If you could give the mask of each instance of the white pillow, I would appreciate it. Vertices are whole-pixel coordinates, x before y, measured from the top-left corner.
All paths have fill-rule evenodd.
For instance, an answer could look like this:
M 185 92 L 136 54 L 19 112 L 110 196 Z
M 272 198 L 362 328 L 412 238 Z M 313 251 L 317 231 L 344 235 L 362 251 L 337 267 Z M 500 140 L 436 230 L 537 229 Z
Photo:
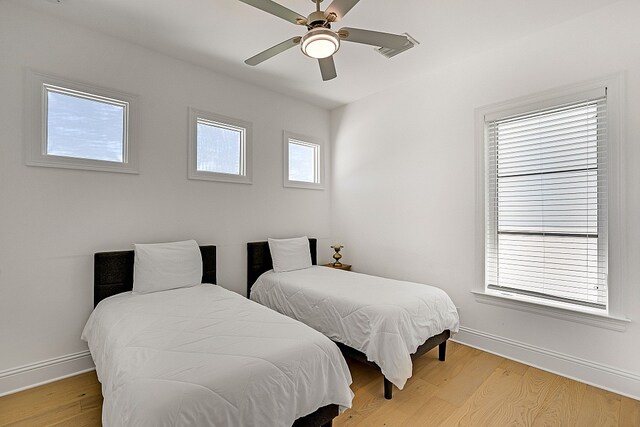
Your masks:
M 178 242 L 155 244 L 135 244 L 134 273 L 133 292 L 142 294 L 184 287 L 189 287 L 200 284 L 202 279 L 203 269 L 201 253 L 198 244 L 195 240 Z
M 312 263 L 308 238 L 305 236 L 303 237 L 287 239 L 273 239 L 269 238 L 268 242 L 273 262 L 273 268 L 275 272 L 284 272 L 308 268 L 312 266 Z

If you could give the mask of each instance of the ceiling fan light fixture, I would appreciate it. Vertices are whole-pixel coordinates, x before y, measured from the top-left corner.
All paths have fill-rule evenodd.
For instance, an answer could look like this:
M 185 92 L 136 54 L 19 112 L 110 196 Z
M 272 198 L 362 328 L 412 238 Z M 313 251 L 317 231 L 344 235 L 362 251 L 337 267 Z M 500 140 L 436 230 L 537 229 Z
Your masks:
M 301 49 L 304 54 L 310 57 L 318 59 L 326 58 L 331 56 L 337 52 L 340 46 L 340 37 L 334 32 L 325 28 L 314 28 L 302 37 L 301 42 Z

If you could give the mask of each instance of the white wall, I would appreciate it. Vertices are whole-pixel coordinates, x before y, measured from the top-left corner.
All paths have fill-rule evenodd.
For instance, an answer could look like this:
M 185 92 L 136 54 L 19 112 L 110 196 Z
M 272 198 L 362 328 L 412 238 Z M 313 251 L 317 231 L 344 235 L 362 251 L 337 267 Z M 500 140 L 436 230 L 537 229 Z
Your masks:
M 282 173 L 282 129 L 329 141 L 330 112 L 161 55 L 152 51 L 51 18 L 6 2 L 0 2 L 0 393 L 92 366 L 79 335 L 92 308 L 92 253 L 131 248 L 133 242 L 156 242 L 195 238 L 201 243 L 218 245 L 218 281 L 222 286 L 245 294 L 246 241 L 306 234 L 326 239 L 330 233 L 330 186 L 323 191 L 284 188 Z M 25 166 L 22 154 L 23 79 L 24 67 L 139 95 L 140 175 L 54 169 Z M 254 162 L 253 185 L 234 184 L 187 180 L 187 110 L 189 106 L 254 122 Z M 329 250 L 320 251 L 321 260 L 329 259 Z M 34 370 L 37 362 L 46 361 L 44 369 Z
M 459 340 L 629 395 L 640 398 L 640 326 L 640 218 L 640 120 L 640 28 L 636 22 L 640 12 L 640 2 L 630 0 L 621 2 L 555 27 L 427 73 L 413 81 L 332 111 L 333 169 L 333 236 L 344 244 L 344 261 L 353 264 L 355 270 L 385 276 L 434 284 L 446 290 L 459 308 L 464 331 L 457 336 Z M 624 314 L 633 320 L 622 332 L 513 309 L 478 303 L 470 291 L 479 285 L 475 269 L 475 205 L 474 110 L 479 107 L 615 73 L 626 71 L 627 103 L 622 107 L 626 118 L 626 146 L 622 221 L 627 233 L 628 272 L 626 279 L 610 285 L 624 295 Z

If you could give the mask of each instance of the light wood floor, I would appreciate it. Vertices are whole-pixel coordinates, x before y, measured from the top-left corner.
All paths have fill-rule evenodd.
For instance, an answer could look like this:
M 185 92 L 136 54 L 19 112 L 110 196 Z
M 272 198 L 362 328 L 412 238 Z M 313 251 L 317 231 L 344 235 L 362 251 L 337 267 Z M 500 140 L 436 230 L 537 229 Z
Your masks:
M 366 365 L 349 361 L 354 381 L 352 387 L 355 393 L 353 408 L 346 411 L 333 422 L 335 427 L 358 426 L 569 426 L 585 427 L 626 426 L 640 427 L 640 402 L 589 386 L 456 343 L 449 342 L 446 362 L 438 362 L 436 349 L 414 362 L 414 374 L 403 391 L 395 389 L 393 401 L 386 401 L 382 395 L 382 379 L 379 373 Z M 100 426 L 102 398 L 94 371 L 19 393 L 0 398 L 0 426 Z

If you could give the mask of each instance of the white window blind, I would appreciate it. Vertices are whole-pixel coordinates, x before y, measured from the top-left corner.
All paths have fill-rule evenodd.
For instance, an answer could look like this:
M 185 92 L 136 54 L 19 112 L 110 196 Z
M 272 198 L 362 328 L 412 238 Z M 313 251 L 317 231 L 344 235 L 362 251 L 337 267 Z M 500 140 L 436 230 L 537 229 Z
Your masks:
M 487 167 L 485 277 L 487 289 L 502 291 L 603 309 L 607 306 L 607 117 L 605 96 L 486 122 L 487 154 Z

